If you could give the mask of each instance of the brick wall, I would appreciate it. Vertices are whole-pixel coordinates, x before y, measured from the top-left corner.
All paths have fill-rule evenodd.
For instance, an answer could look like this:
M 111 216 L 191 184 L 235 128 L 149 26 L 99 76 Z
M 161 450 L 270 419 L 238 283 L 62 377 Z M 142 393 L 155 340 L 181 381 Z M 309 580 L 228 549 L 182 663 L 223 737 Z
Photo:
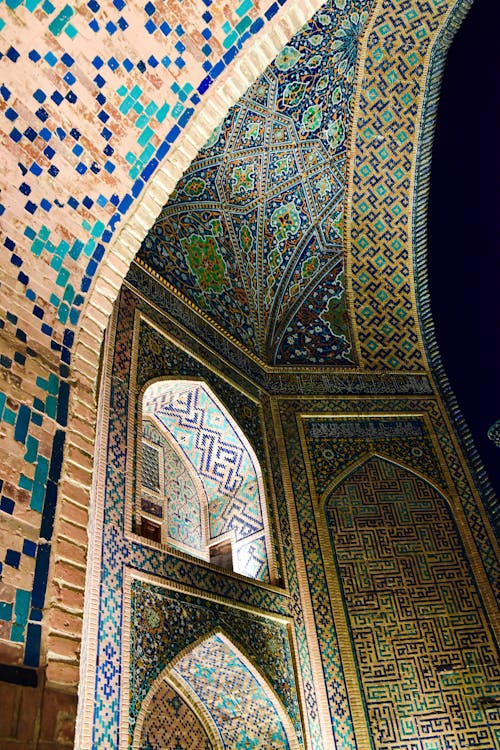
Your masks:
M 48 0 L 6 0 L 0 11 L 1 62 L 0 114 L 3 154 L 0 201 L 2 271 L 0 286 L 0 662 L 34 671 L 44 666 L 43 686 L 72 691 L 78 683 L 87 540 L 88 505 L 91 485 L 96 413 L 95 382 L 103 330 L 125 273 L 141 241 L 182 172 L 226 111 L 319 5 L 318 0 L 281 3 L 259 0 L 229 3 L 195 0 L 187 4 L 91 0 L 80 7 Z M 30 700 L 40 713 L 43 687 L 19 687 L 8 693 L 18 707 Z M 0 733 L 5 737 L 36 736 L 35 719 L 30 731 L 13 720 Z

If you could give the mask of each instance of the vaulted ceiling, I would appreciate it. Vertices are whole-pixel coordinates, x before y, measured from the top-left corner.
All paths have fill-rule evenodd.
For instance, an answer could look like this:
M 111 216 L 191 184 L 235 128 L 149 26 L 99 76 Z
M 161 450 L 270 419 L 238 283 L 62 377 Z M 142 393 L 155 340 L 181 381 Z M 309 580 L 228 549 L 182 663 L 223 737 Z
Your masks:
M 300 31 L 232 109 L 183 176 L 142 245 L 138 257 L 180 295 L 245 348 L 267 364 L 349 365 L 355 362 L 345 283 L 345 254 L 343 242 L 343 214 L 346 197 L 347 143 L 351 122 L 356 64 L 360 40 L 372 3 L 365 0 L 330 0 Z

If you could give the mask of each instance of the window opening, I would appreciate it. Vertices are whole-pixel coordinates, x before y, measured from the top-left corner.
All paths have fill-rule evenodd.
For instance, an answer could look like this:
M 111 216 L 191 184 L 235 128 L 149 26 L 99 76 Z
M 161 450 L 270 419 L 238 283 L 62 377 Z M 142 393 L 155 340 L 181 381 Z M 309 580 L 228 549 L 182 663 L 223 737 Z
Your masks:
M 231 540 L 227 540 L 210 546 L 210 562 L 219 567 L 231 571 L 233 570 L 233 553 Z
M 261 470 L 255 455 L 243 432 L 208 386 L 200 381 L 164 380 L 151 383 L 144 392 L 142 402 L 142 424 L 140 450 L 140 481 L 137 491 L 137 527 L 142 535 L 210 562 L 217 566 L 261 580 L 270 580 L 266 532 L 267 528 L 266 509 Z

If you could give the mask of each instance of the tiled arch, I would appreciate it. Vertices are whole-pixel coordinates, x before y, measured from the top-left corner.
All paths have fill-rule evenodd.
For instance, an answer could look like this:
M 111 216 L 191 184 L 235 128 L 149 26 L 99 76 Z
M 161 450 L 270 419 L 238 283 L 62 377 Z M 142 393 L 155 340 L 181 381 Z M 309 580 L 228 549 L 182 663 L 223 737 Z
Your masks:
M 350 699 L 356 706 L 353 717 L 356 734 L 377 749 L 392 744 L 418 743 L 428 736 L 437 705 L 441 723 L 440 742 L 462 743 L 466 734 L 462 717 L 474 716 L 474 727 L 488 742 L 495 743 L 494 732 L 487 715 L 477 710 L 485 696 L 497 689 L 496 672 L 498 656 L 494 632 L 476 586 L 471 560 L 460 536 L 460 514 L 455 515 L 449 499 L 428 479 L 403 464 L 377 454 L 371 454 L 354 463 L 324 489 L 319 502 L 325 525 L 321 535 L 327 577 L 337 620 L 350 634 L 340 647 Z M 405 686 L 403 693 L 394 688 L 402 674 Z M 351 679 L 350 672 L 359 674 L 356 680 Z
M 274 20 L 260 31 L 255 40 L 228 65 L 224 75 L 210 86 L 210 95 L 185 127 L 178 141 L 158 167 L 135 210 L 127 213 L 128 218 L 101 262 L 86 300 L 77 330 L 70 333 L 74 348 L 72 366 L 73 380 L 68 409 L 63 468 L 59 489 L 52 552 L 52 569 L 58 573 L 51 577 L 46 598 L 63 606 L 74 599 L 75 586 L 81 592 L 85 585 L 86 528 L 88 515 L 88 496 L 91 489 L 94 454 L 98 368 L 103 334 L 123 280 L 141 242 L 180 176 L 224 114 L 284 46 L 289 39 L 320 6 L 323 0 L 288 0 L 279 13 L 277 2 L 268 16 Z M 50 634 L 56 628 L 52 623 L 59 615 L 50 608 L 47 613 L 47 634 L 44 650 L 51 653 L 47 672 L 49 680 L 60 685 L 78 683 L 78 657 L 81 622 L 76 622 L 72 633 L 75 638 L 75 654 L 70 666 L 66 657 L 58 653 L 57 637 Z M 76 569 L 65 562 L 68 541 L 75 547 Z M 83 605 L 83 596 L 79 593 L 78 598 Z
M 207 520 L 207 530 L 202 534 L 206 545 L 230 538 L 233 551 L 234 570 L 241 574 L 264 581 L 275 581 L 276 576 L 262 471 L 255 452 L 241 427 L 206 382 L 199 380 L 169 378 L 156 379 L 142 389 L 140 417 L 152 419 L 186 466 L 195 483 L 203 510 L 201 514 Z M 168 532 L 169 541 L 175 546 L 174 536 Z M 194 550 L 198 544 L 194 542 L 190 545 Z M 139 438 L 142 428 L 136 432 Z M 169 500 L 166 496 L 165 501 L 168 507 Z M 201 548 L 199 557 L 204 556 Z
M 245 739 L 252 748 L 267 750 L 298 750 L 299 746 L 291 721 L 276 695 L 263 676 L 229 637 L 221 631 L 216 631 L 196 642 L 180 653 L 154 682 L 140 710 L 134 732 L 133 747 L 138 748 L 152 703 L 156 695 L 166 683 L 175 689 L 197 714 L 215 750 L 238 747 L 246 747 Z
M 133 750 L 141 750 L 145 743 L 152 745 L 162 745 L 175 738 L 177 733 L 182 736 L 183 743 L 192 750 L 224 750 L 217 730 L 208 712 L 194 693 L 187 694 L 168 669 L 169 674 L 164 673 L 156 679 L 143 703 L 137 719 L 132 745 Z

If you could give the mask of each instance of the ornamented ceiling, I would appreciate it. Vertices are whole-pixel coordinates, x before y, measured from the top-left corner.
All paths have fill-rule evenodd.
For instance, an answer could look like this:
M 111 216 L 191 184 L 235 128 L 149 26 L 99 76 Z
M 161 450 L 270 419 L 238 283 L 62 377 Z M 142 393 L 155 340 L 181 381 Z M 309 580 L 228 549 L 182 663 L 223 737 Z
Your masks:
M 138 258 L 231 336 L 268 364 L 348 365 L 355 363 L 345 293 L 345 268 L 342 233 L 346 180 L 346 144 L 350 125 L 355 67 L 360 38 L 372 4 L 363 0 L 330 0 L 287 46 L 234 107 L 184 175 L 141 247 Z

